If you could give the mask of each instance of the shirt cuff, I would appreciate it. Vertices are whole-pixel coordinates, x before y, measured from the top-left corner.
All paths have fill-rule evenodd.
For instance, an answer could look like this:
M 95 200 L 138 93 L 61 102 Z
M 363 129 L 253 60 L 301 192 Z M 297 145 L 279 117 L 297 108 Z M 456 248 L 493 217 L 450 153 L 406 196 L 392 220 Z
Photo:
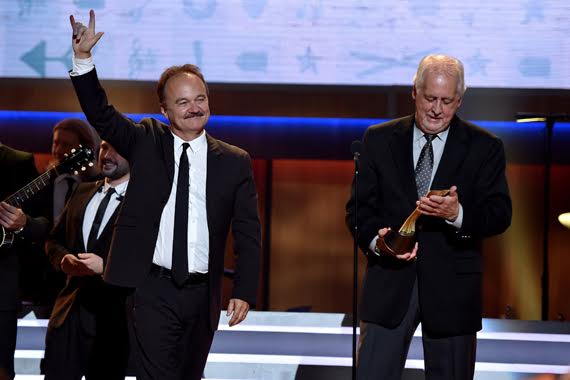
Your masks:
M 80 76 L 85 74 L 93 70 L 95 66 L 94 65 L 93 56 L 84 59 L 76 58 L 74 54 L 72 59 L 73 65 L 73 69 L 69 72 L 70 76 Z
M 376 256 L 380 256 L 380 255 L 376 250 L 376 244 L 379 237 L 377 236 L 375 236 L 370 243 L 369 246 L 370 251 L 373 252 Z
M 461 204 L 459 204 L 459 209 L 457 218 L 453 222 L 446 219 L 445 222 L 453 226 L 457 229 L 459 229 L 462 227 L 463 213 L 463 209 Z

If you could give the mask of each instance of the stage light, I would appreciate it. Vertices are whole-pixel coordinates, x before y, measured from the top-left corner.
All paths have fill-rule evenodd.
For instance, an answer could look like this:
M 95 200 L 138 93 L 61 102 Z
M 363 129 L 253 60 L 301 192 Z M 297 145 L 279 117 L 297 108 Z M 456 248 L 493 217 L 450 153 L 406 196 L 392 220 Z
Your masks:
M 570 212 L 565 212 L 567 213 L 560 214 L 558 217 L 559 222 L 565 227 L 570 229 Z

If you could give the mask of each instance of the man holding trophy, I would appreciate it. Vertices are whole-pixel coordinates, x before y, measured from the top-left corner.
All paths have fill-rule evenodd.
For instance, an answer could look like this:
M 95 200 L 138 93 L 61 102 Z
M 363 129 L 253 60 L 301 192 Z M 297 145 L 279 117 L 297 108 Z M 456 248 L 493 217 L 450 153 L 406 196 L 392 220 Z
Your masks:
M 421 321 L 425 363 L 426 379 L 472 379 L 474 374 L 476 347 L 476 332 L 481 329 L 481 243 L 483 238 L 502 233 L 510 226 L 512 208 L 505 173 L 505 155 L 502 141 L 487 131 L 461 119 L 456 115 L 466 89 L 463 66 L 458 59 L 443 55 L 430 55 L 422 59 L 415 75 L 412 96 L 415 102 L 415 114 L 370 127 L 365 132 L 359 164 L 358 194 L 353 190 L 347 206 L 347 223 L 353 232 L 358 225 L 358 243 L 369 259 L 360 304 L 361 327 L 358 362 L 358 379 L 400 379 L 414 331 Z

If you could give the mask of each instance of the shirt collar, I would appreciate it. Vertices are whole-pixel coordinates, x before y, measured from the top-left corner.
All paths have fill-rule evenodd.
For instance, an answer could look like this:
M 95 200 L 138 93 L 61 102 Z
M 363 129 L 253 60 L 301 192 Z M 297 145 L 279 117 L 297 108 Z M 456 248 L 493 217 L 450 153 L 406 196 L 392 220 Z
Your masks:
M 190 149 L 194 154 L 202 149 L 202 148 L 207 147 L 207 143 L 205 130 L 203 130 L 201 134 L 196 138 L 190 141 L 186 141 L 180 138 L 180 137 L 173 133 L 172 134 L 174 138 L 174 150 L 177 152 L 182 149 L 182 144 L 187 143 L 190 145 Z
M 128 181 L 123 182 L 113 188 L 116 190 L 114 191 L 119 195 L 125 196 L 124 195 L 127 189 L 128 183 L 130 181 L 126 180 Z M 112 186 L 106 181 L 105 180 L 103 187 L 103 193 L 107 193 L 108 191 Z
M 414 124 L 413 137 L 413 141 L 416 143 L 420 141 L 424 136 L 425 133 L 419 129 L 415 123 Z M 443 131 L 435 135 L 437 139 L 441 140 L 442 141 L 446 141 L 447 136 L 449 132 L 450 126 Z

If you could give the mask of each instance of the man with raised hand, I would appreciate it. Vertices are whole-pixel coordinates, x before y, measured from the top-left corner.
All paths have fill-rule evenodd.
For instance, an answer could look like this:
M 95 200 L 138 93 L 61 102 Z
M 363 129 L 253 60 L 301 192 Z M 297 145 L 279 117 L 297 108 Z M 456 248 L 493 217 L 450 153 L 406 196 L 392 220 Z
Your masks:
M 226 238 L 231 226 L 237 261 L 233 292 L 228 308 L 230 327 L 244 320 L 251 305 L 255 303 L 259 267 L 260 227 L 257 206 L 257 196 L 249 154 L 241 149 L 211 137 L 205 130 L 210 113 L 207 85 L 198 67 L 189 64 L 167 68 L 160 77 L 157 90 L 161 111 L 169 124 L 150 118 L 137 123 L 125 117 L 109 104 L 105 93 L 98 80 L 91 51 L 104 33 L 95 31 L 95 15 L 92 10 L 87 28 L 70 17 L 74 55 L 73 69 L 70 74 L 81 106 L 87 118 L 104 139 L 110 142 L 131 163 L 131 182 L 116 224 L 112 246 L 104 277 L 109 283 L 134 288 L 130 320 L 134 333 L 138 359 L 137 378 L 163 380 L 200 379 L 219 319 Z

